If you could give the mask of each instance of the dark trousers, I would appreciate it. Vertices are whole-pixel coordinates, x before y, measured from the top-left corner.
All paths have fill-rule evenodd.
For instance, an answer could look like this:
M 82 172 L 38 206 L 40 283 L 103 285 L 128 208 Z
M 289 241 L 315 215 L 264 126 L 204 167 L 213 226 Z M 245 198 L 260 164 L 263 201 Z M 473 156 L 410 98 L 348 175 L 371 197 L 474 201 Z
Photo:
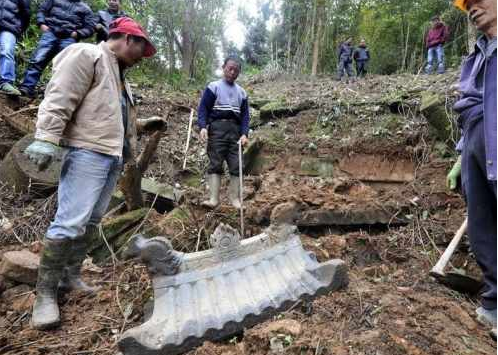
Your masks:
M 364 77 L 367 73 L 367 60 L 357 60 L 356 63 L 356 68 L 357 76 L 360 77 Z
M 468 233 L 472 250 L 480 267 L 483 271 L 485 288 L 482 294 L 482 306 L 486 309 L 496 309 L 497 305 L 497 220 L 496 216 L 497 190 L 496 181 L 487 180 L 484 129 L 484 119 L 467 121 L 464 130 L 464 142 L 462 154 L 462 182 L 468 210 Z
M 240 125 L 234 120 L 215 120 L 209 125 L 208 136 L 208 142 L 207 151 L 210 162 L 208 169 L 208 174 L 214 174 L 223 175 L 223 164 L 226 160 L 230 175 L 235 176 L 239 176 L 238 143 L 239 138 L 240 140 Z
M 21 85 L 24 89 L 32 93 L 34 93 L 35 88 L 44 70 L 53 58 L 60 52 L 68 46 L 76 42 L 76 40 L 72 38 L 59 38 L 50 31 L 42 32 L 38 45 L 29 62 L 28 68 L 26 70 L 23 82 Z
M 340 59 L 338 66 L 338 70 L 337 77 L 338 80 L 341 80 L 345 72 L 346 72 L 349 77 L 354 77 L 353 69 L 352 65 L 352 61 L 348 59 Z

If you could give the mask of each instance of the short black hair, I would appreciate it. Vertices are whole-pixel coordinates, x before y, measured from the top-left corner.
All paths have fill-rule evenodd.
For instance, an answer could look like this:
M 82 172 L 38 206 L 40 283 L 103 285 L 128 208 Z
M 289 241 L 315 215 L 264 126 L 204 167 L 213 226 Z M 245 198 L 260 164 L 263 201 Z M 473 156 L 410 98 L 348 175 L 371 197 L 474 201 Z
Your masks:
M 431 21 L 440 20 L 440 16 L 438 15 L 434 15 L 436 16 L 433 16 L 431 20 L 433 20 Z
M 224 67 L 229 63 L 227 62 L 232 61 L 238 65 L 239 70 L 243 69 L 242 68 L 242 64 L 241 60 L 237 57 L 233 56 L 229 56 L 224 59 L 223 66 Z

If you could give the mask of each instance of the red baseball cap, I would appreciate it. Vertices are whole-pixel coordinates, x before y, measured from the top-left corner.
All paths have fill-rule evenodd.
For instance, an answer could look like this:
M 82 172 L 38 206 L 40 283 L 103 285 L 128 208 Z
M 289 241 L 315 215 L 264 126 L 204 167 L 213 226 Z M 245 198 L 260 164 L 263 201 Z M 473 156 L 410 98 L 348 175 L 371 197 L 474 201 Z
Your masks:
M 142 27 L 142 26 L 132 19 L 128 17 L 120 17 L 112 22 L 109 27 L 109 34 L 116 33 L 122 33 L 144 38 L 146 42 L 144 53 L 144 58 L 152 57 L 157 51 L 155 47 L 152 43 L 146 31 Z

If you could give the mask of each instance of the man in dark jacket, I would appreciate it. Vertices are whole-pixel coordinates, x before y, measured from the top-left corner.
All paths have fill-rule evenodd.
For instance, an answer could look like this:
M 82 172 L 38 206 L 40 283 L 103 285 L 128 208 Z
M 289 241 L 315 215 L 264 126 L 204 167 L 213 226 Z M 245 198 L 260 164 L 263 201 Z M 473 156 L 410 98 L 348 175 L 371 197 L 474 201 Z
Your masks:
M 434 59 L 437 59 L 437 73 L 442 75 L 445 71 L 444 54 L 444 45 L 448 39 L 449 35 L 449 30 L 447 26 L 441 21 L 439 16 L 434 16 L 432 19 L 432 27 L 429 31 L 426 36 L 426 47 L 428 51 L 427 64 L 426 69 L 425 67 L 426 74 L 431 74 L 433 70 L 433 65 Z
M 41 5 L 37 14 L 37 23 L 41 30 L 42 34 L 37 47 L 31 58 L 22 83 L 20 90 L 26 96 L 33 97 L 35 93 L 35 88 L 41 76 L 43 71 L 52 59 L 60 52 L 68 46 L 80 40 L 92 36 L 95 26 L 95 18 L 94 14 L 90 8 L 85 2 L 78 0 L 45 0 L 45 2 Z
M 455 103 L 454 109 L 460 114 L 460 122 L 463 135 L 456 148 L 462 154 L 447 177 L 448 188 L 453 189 L 457 186 L 457 178 L 461 173 L 463 189 L 468 208 L 468 233 L 472 250 L 483 272 L 485 286 L 481 295 L 481 306 L 476 311 L 478 320 L 491 326 L 496 338 L 497 310 L 497 150 L 497 0 L 456 0 L 455 5 L 469 14 L 470 19 L 484 35 L 478 40 L 474 52 L 463 62 L 460 83 L 461 98 Z
M 4 0 L 0 5 L 0 92 L 10 95 L 20 95 L 19 90 L 13 86 L 16 76 L 15 46 L 17 40 L 27 28 L 29 24 L 30 12 L 30 0 Z
M 219 194 L 224 161 L 227 162 L 230 174 L 229 197 L 231 204 L 237 209 L 241 208 L 240 193 L 238 147 L 239 142 L 243 145 L 248 144 L 249 123 L 250 119 L 249 112 L 248 98 L 245 90 L 235 83 L 241 69 L 241 65 L 238 59 L 231 57 L 224 60 L 223 71 L 223 79 L 210 83 L 204 91 L 198 110 L 198 124 L 202 141 L 208 141 L 207 150 L 210 162 L 208 170 L 209 178 L 210 200 L 203 202 L 204 207 L 215 208 L 219 203 Z
M 367 66 L 368 62 L 370 59 L 370 55 L 369 50 L 366 44 L 365 40 L 361 40 L 361 41 L 358 48 L 354 51 L 354 57 L 356 64 L 356 72 L 358 77 L 364 77 L 367 73 Z
M 348 77 L 354 77 L 352 66 L 352 59 L 354 47 L 353 49 L 352 44 L 352 38 L 349 38 L 339 46 L 338 53 L 338 80 L 340 81 L 346 70 Z
M 108 40 L 109 26 L 113 21 L 118 18 L 127 16 L 121 9 L 120 0 L 108 0 L 108 10 L 99 10 L 97 13 L 97 17 L 96 21 L 97 23 L 95 28 L 97 37 L 97 43 Z

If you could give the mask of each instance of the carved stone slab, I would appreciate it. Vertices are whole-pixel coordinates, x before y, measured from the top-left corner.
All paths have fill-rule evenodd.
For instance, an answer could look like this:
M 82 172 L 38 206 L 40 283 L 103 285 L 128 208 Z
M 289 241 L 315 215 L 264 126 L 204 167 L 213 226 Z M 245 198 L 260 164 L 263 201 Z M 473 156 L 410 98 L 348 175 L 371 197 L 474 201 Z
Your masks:
M 221 224 L 210 238 L 212 249 L 200 252 L 184 254 L 174 251 L 166 238 L 159 237 L 147 240 L 137 235 L 128 252 L 129 256 L 140 256 L 148 266 L 153 281 L 154 295 L 154 309 L 151 318 L 140 326 L 127 330 L 119 341 L 119 348 L 126 355 L 146 355 L 151 354 L 176 355 L 200 345 L 205 340 L 216 340 L 225 338 L 263 321 L 277 313 L 289 308 L 301 299 L 309 300 L 317 296 L 331 292 L 347 285 L 348 281 L 346 264 L 341 260 L 332 260 L 319 264 L 313 254 L 305 251 L 294 226 L 285 225 L 269 227 L 264 233 L 242 241 L 238 232 L 228 226 Z

